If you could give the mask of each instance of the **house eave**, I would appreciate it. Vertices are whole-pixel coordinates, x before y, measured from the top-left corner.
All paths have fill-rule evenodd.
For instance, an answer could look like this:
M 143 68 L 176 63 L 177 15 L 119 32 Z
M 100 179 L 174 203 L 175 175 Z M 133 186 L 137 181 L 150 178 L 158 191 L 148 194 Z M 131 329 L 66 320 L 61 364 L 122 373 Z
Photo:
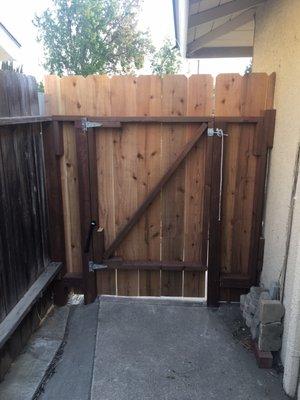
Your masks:
M 257 8 L 265 2 L 265 0 L 212 0 L 208 9 L 207 3 L 202 0 L 173 0 L 174 23 L 175 29 L 176 41 L 183 57 L 189 58 L 232 57 L 251 57 L 253 52 L 254 24 L 255 15 Z

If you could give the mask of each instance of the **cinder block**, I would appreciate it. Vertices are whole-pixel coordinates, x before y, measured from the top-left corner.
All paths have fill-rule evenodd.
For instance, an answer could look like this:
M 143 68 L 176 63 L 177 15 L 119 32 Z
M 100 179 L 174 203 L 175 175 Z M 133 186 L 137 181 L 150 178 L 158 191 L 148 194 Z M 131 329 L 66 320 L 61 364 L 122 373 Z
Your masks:
M 250 318 L 252 319 L 254 316 L 253 312 L 252 314 L 249 308 L 249 306 L 244 306 L 243 312 L 243 316 L 245 319 Z
M 256 340 L 258 338 L 259 334 L 259 326 L 254 323 L 253 324 L 253 320 L 251 325 L 250 328 L 250 329 L 252 340 Z
M 262 300 L 271 300 L 271 297 L 268 291 L 264 291 L 266 292 L 262 292 L 259 297 L 260 302 Z
M 280 322 L 284 314 L 284 307 L 279 300 L 268 300 L 262 299 L 260 302 L 260 311 L 259 315 L 260 321 L 264 324 L 266 324 L 276 322 Z
M 259 316 L 257 311 L 254 315 L 253 319 L 253 323 L 256 327 L 257 326 L 261 323 L 260 322 Z
M 249 305 L 250 301 L 250 297 L 248 293 L 246 296 L 246 297 L 244 305 Z
M 260 324 L 259 332 L 258 345 L 258 346 L 260 350 L 265 351 L 279 351 L 281 347 L 281 338 L 283 330 L 283 325 L 278 322 L 274 322 L 276 323 Z
M 249 327 L 250 329 L 253 319 L 253 317 L 248 315 L 246 315 L 245 320 L 245 322 L 248 328 Z
M 245 294 L 241 294 L 243 295 L 240 295 L 240 309 L 243 310 L 245 303 L 246 299 L 246 295 Z
M 250 313 L 254 315 L 255 314 L 257 309 L 258 309 L 258 301 L 256 304 L 252 302 L 251 302 L 248 307 L 249 307 L 249 309 Z
M 267 290 L 266 288 L 262 287 L 258 287 L 252 286 L 250 289 L 250 294 L 256 296 L 254 297 L 259 297 L 262 292 L 266 292 Z
M 259 307 L 259 303 L 260 299 L 268 299 L 270 298 L 268 292 L 266 289 L 260 288 L 254 288 L 258 290 L 254 290 L 253 288 L 252 292 L 249 293 L 249 303 L 251 306 L 253 314 L 254 312 L 255 314 L 255 308 Z
M 242 294 L 241 296 L 240 294 L 240 302 L 243 306 L 245 304 L 246 296 L 246 294 Z

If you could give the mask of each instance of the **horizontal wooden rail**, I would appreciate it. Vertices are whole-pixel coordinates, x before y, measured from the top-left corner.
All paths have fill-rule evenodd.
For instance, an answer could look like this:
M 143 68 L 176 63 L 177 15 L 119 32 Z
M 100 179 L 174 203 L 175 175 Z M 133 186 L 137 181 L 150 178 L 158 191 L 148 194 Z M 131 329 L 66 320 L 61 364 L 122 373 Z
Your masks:
M 222 274 L 220 278 L 220 287 L 225 288 L 249 288 L 251 285 L 251 278 L 252 277 L 233 274 Z
M 52 262 L 48 266 L 42 274 L 38 278 L 20 300 L 0 324 L 0 349 L 4 344 L 14 332 L 27 314 L 28 314 L 30 310 L 33 305 L 39 298 L 43 292 L 55 278 L 62 269 L 62 263 Z
M 231 116 L 227 117 L 201 116 L 197 117 L 193 116 L 156 116 L 158 117 L 148 116 L 144 117 L 140 116 L 131 116 L 123 117 L 121 116 L 107 117 L 89 116 L 56 115 L 52 116 L 53 120 L 64 122 L 71 122 L 80 120 L 87 117 L 87 120 L 93 122 L 106 123 L 110 122 L 127 123 L 184 123 L 182 124 L 191 123 L 206 123 L 215 121 L 215 123 L 221 122 L 234 123 L 257 123 L 264 118 L 261 116 L 247 116 L 237 117 Z
M 49 122 L 53 121 L 53 120 L 52 116 L 22 116 L 18 117 L 1 117 L 0 120 L 0 126 L 18 125 L 23 124 L 41 123 L 45 122 Z
M 203 272 L 207 270 L 207 266 L 202 264 L 198 262 L 174 261 L 161 261 L 129 260 L 124 260 L 116 257 L 107 260 L 103 260 L 102 264 L 107 265 L 108 269 L 137 270 L 160 270 L 180 271 L 184 270 L 191 271 L 203 271 Z
M 170 123 L 174 124 L 181 123 L 185 124 L 190 123 L 214 122 L 216 124 L 223 122 L 228 123 L 236 123 L 255 124 L 260 122 L 263 118 L 263 116 L 246 116 L 238 117 L 232 116 L 222 117 L 204 116 L 200 117 L 188 116 L 179 116 L 165 117 L 161 116 L 157 117 L 138 117 L 134 116 L 130 117 L 124 117 L 120 116 L 112 117 L 82 116 L 66 115 L 55 115 L 51 116 L 31 116 L 9 117 L 0 117 L 0 126 L 4 126 L 39 123 L 43 123 L 55 121 L 62 122 L 77 122 L 84 118 L 92 122 L 98 122 L 102 124 L 101 128 L 120 128 L 122 123 Z

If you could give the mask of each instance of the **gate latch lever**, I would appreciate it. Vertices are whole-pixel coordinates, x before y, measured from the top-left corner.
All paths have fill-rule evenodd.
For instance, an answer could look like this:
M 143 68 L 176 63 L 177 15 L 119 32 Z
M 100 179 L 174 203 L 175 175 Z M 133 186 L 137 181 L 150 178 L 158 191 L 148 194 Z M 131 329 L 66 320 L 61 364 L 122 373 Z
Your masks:
M 87 236 L 84 248 L 84 253 L 89 253 L 92 239 L 93 234 L 94 230 L 97 226 L 96 222 L 95 221 L 91 221 Z
M 93 261 L 89 261 L 88 268 L 89 266 L 89 272 L 94 272 L 96 270 L 103 270 L 108 268 L 108 266 L 104 264 L 97 263 Z
M 212 128 L 208 128 L 207 131 L 207 136 L 212 137 L 215 135 L 219 137 L 228 136 L 228 135 L 224 133 L 222 129 L 216 128 L 217 129 Z

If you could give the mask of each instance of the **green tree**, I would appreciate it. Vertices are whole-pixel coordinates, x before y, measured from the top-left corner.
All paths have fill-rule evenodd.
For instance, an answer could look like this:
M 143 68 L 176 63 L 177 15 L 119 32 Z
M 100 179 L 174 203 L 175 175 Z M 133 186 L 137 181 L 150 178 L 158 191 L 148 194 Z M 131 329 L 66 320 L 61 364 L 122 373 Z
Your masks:
M 176 74 L 179 70 L 181 66 L 181 58 L 178 49 L 174 47 L 169 39 L 164 42 L 163 46 L 154 53 L 151 59 L 151 65 L 152 73 L 157 75 L 172 74 Z
M 140 31 L 137 26 L 141 0 L 52 0 L 53 5 L 39 16 L 35 16 L 34 23 L 38 30 L 38 40 L 43 43 L 45 58 L 44 67 L 49 71 L 58 75 L 73 74 L 85 75 L 99 73 L 131 73 L 143 66 L 145 56 L 151 48 L 148 32 Z

